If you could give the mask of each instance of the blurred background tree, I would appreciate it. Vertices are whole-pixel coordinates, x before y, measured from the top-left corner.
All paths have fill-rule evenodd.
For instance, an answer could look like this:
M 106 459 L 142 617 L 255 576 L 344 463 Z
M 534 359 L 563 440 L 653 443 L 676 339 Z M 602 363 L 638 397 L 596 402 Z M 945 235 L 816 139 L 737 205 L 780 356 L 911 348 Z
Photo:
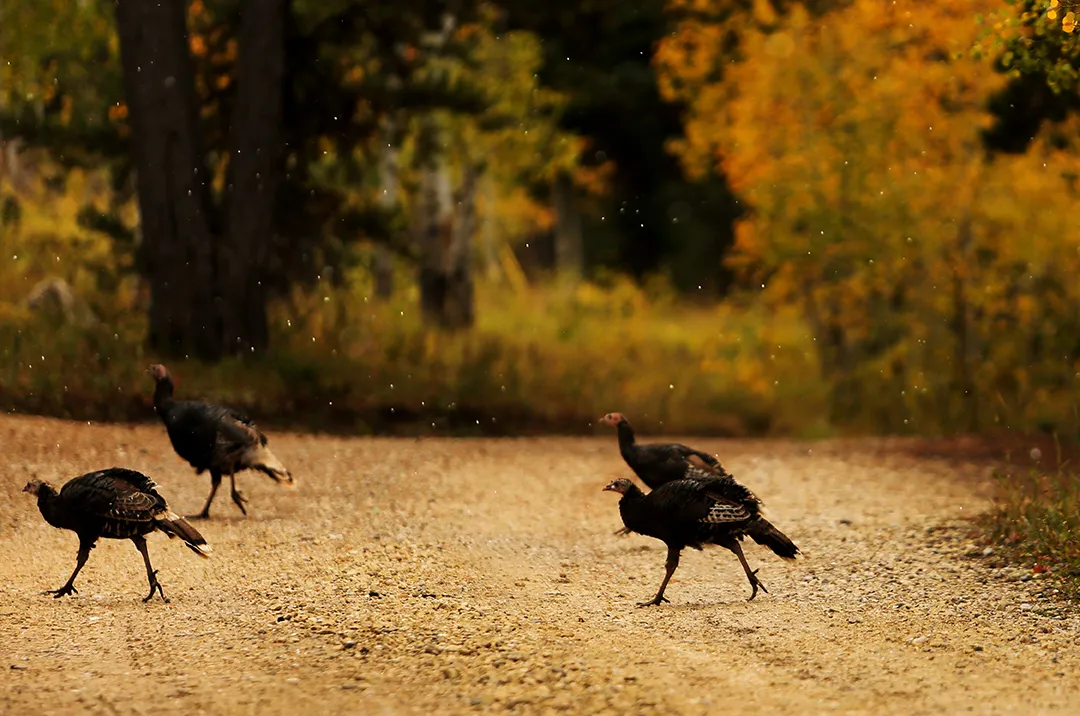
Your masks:
M 1004 10 L 990 0 L 882 4 L 871 0 L 647 0 L 643 3 L 380 2 L 289 0 L 165 0 L 155 4 L 2 0 L 0 15 L 0 401 L 5 407 L 83 417 L 134 417 L 147 410 L 142 368 L 150 357 L 190 362 L 191 388 L 285 420 L 346 429 L 575 430 L 616 407 L 650 430 L 818 434 L 839 428 L 934 433 L 1008 428 L 1076 430 L 1080 340 L 1076 271 L 1080 240 L 1066 209 L 1076 198 L 1077 34 L 1071 4 L 1020 0 Z

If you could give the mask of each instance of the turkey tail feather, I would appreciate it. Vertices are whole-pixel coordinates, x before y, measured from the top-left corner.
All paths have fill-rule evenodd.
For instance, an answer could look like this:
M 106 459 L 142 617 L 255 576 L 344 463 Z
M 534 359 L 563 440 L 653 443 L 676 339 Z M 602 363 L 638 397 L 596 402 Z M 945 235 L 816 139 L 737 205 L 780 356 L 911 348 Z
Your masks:
M 243 464 L 248 468 L 262 472 L 274 480 L 287 486 L 294 486 L 295 482 L 294 478 L 285 466 L 272 452 L 267 445 L 257 444 L 245 451 L 242 457 Z
M 780 557 L 792 561 L 800 551 L 796 545 L 785 535 L 767 520 L 760 516 L 747 525 L 746 532 L 757 544 L 767 547 Z
M 201 557 L 209 558 L 213 550 L 199 532 L 182 517 L 168 510 L 155 518 L 155 522 L 159 529 L 164 532 L 171 538 L 178 537 L 184 541 L 185 545 Z

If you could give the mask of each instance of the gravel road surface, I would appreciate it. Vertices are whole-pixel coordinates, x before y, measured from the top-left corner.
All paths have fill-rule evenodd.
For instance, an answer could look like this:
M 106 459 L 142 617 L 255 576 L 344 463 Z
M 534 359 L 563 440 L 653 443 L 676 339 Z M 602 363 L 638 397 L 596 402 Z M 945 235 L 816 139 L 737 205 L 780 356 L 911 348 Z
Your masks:
M 1052 579 L 1034 579 L 997 563 L 970 542 L 968 519 L 988 505 L 992 486 L 987 465 L 912 457 L 891 441 L 693 441 L 714 453 L 766 503 L 767 516 L 799 545 L 806 558 L 788 564 L 750 542 L 745 552 L 770 591 L 753 600 L 737 559 L 725 550 L 687 551 L 667 593 L 672 603 L 640 610 L 633 605 L 652 596 L 663 574 L 664 546 L 641 536 L 618 537 L 617 495 L 600 491 L 614 476 L 627 474 L 612 435 L 595 439 L 465 440 L 355 439 L 272 433 L 270 446 L 298 477 L 298 490 L 285 490 L 256 473 L 239 477 L 251 515 L 244 519 L 221 490 L 209 521 L 195 523 L 216 550 L 206 561 L 160 534 L 150 537 L 150 552 L 170 603 L 140 601 L 147 591 L 142 561 L 131 542 L 102 540 L 76 583 L 79 595 L 55 600 L 40 591 L 61 586 L 75 564 L 76 537 L 46 525 L 22 485 L 34 474 L 56 485 L 85 472 L 119 464 L 151 474 L 174 509 L 189 514 L 199 510 L 210 483 L 176 458 L 160 426 L 109 426 L 0 416 L 0 714 L 390 714 L 512 711 L 516 713 L 713 714 L 718 712 L 803 714 L 1080 713 L 1080 619 L 1057 600 Z

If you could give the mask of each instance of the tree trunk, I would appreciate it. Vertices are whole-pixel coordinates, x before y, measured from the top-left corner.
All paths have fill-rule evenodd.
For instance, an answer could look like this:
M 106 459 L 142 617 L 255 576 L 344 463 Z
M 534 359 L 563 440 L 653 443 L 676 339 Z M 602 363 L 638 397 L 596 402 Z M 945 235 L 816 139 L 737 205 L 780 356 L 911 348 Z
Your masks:
M 474 240 L 478 227 L 476 207 L 477 186 L 480 171 L 471 163 L 465 167 L 463 180 L 457 195 L 457 210 L 452 232 L 452 240 L 448 253 L 448 293 L 444 310 L 447 325 L 452 328 L 467 328 L 474 324 L 474 287 L 472 271 L 472 259 Z
M 151 350 L 168 357 L 196 356 L 211 360 L 220 357 L 219 332 L 213 302 L 214 270 L 214 245 L 207 213 L 209 209 L 208 173 L 205 169 L 186 28 L 184 0 L 158 0 L 154 2 L 116 0 L 116 14 L 125 92 L 133 135 L 133 155 L 137 178 L 141 232 L 144 238 L 151 297 L 149 316 L 149 342 Z
M 465 167 L 465 177 L 457 197 L 459 209 L 455 214 L 446 137 L 437 114 L 429 110 L 421 119 L 416 148 L 416 161 L 420 171 L 420 188 L 414 226 L 415 243 L 421 255 L 419 278 L 421 310 L 426 323 L 453 330 L 470 326 L 473 320 L 473 289 L 471 267 L 472 242 L 476 229 L 475 204 L 477 169 L 470 165 Z M 441 28 L 428 34 L 424 41 L 435 57 L 443 52 L 456 26 L 454 14 L 443 14 Z
M 394 287 L 394 280 L 392 255 L 387 247 L 379 245 L 374 248 L 373 269 L 375 284 L 375 294 L 378 299 L 387 300 L 393 295 Z
M 820 366 L 820 376 L 828 385 L 830 420 L 837 425 L 851 422 L 858 407 L 858 393 L 851 353 L 846 333 L 839 321 L 840 311 L 835 295 L 827 295 L 820 302 L 814 292 L 814 285 L 821 280 L 822 271 L 812 276 L 804 276 L 802 280 L 803 306 L 815 340 Z
M 379 166 L 380 188 L 379 207 L 389 216 L 397 210 L 400 178 L 398 143 L 399 134 L 396 118 L 391 114 L 384 118 L 379 155 Z M 374 253 L 373 271 L 375 280 L 375 293 L 377 298 L 388 299 L 393 294 L 393 268 L 390 250 L 385 245 L 376 245 Z
M 560 173 L 555 180 L 553 189 L 556 218 L 555 233 L 555 262 L 556 270 L 560 278 L 564 277 L 574 281 L 579 280 L 583 272 L 583 244 L 581 214 L 575 202 L 574 187 L 570 177 L 564 173 Z
M 232 119 L 229 173 L 228 230 L 218 256 L 218 310 L 222 318 L 223 347 L 227 352 L 241 354 L 265 351 L 269 342 L 264 275 L 273 240 L 277 191 L 281 158 L 280 143 L 283 106 L 284 34 L 286 0 L 244 0 L 239 41 L 237 100 Z
M 495 191 L 494 181 L 489 177 L 483 177 L 480 192 L 483 197 L 485 210 L 478 221 L 477 235 L 484 274 L 489 281 L 500 281 L 502 277 L 497 229 L 494 219 Z
M 468 165 L 456 201 L 452 190 L 447 158 L 437 117 L 429 115 L 423 120 L 418 141 L 418 156 L 422 162 L 416 231 L 417 243 L 422 255 L 419 278 L 421 310 L 427 323 L 451 330 L 469 327 L 473 321 L 473 287 L 471 265 L 473 239 L 476 229 L 475 199 L 478 169 Z
M 969 316 L 970 311 L 967 299 L 965 272 L 970 271 L 972 265 L 970 253 L 973 220 L 971 207 L 967 208 L 958 228 L 957 246 L 952 257 L 952 293 L 953 313 L 951 325 L 955 341 L 954 347 L 953 390 L 959 399 L 961 410 L 958 423 L 959 430 L 976 433 L 979 428 L 979 410 L 978 397 L 972 367 L 972 340 Z
M 430 114 L 423 118 L 417 143 L 419 160 L 422 164 L 416 222 L 416 242 L 421 254 L 419 281 L 421 310 L 425 321 L 437 325 L 445 325 L 444 309 L 447 291 L 446 255 L 451 241 L 452 225 L 452 198 L 449 175 L 443 150 L 441 133 L 437 118 Z

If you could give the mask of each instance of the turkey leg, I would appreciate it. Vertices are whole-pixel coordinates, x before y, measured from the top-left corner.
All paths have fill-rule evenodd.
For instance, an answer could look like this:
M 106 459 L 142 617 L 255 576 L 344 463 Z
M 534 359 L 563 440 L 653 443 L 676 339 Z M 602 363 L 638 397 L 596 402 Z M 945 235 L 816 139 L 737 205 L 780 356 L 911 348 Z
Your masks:
M 676 570 L 678 566 L 680 557 L 680 551 L 669 546 L 666 564 L 666 574 L 655 597 L 650 601 L 639 603 L 638 606 L 642 607 L 654 605 L 659 605 L 663 602 L 670 601 L 664 597 L 665 590 L 673 574 Z
M 205 519 L 209 518 L 209 512 L 210 506 L 222 481 L 222 476 L 217 470 L 211 469 L 211 479 L 212 483 L 211 490 L 202 510 L 199 514 L 189 517 L 192 519 Z
M 46 590 L 42 594 L 51 594 L 56 598 L 74 593 L 78 594 L 77 590 L 73 585 L 76 578 L 88 559 L 90 551 L 93 547 L 93 543 L 80 540 L 76 566 L 68 581 L 61 588 L 54 590 Z
M 235 483 L 235 475 L 230 472 L 231 496 L 234 502 L 245 516 L 247 515 L 246 509 L 243 504 L 248 501 L 237 489 Z
M 733 539 L 729 545 L 725 545 L 737 556 L 746 573 L 747 577 L 751 584 L 752 588 L 752 593 L 748 600 L 749 601 L 754 599 L 759 588 L 766 593 L 769 592 L 756 576 L 758 570 L 751 570 L 738 541 Z
M 156 577 L 157 571 L 153 569 L 148 552 L 145 537 L 138 536 L 131 539 L 143 557 L 147 573 L 150 589 L 148 596 L 142 600 L 144 603 L 149 601 L 157 591 L 163 602 L 168 603 L 170 601 L 164 594 L 161 586 Z

